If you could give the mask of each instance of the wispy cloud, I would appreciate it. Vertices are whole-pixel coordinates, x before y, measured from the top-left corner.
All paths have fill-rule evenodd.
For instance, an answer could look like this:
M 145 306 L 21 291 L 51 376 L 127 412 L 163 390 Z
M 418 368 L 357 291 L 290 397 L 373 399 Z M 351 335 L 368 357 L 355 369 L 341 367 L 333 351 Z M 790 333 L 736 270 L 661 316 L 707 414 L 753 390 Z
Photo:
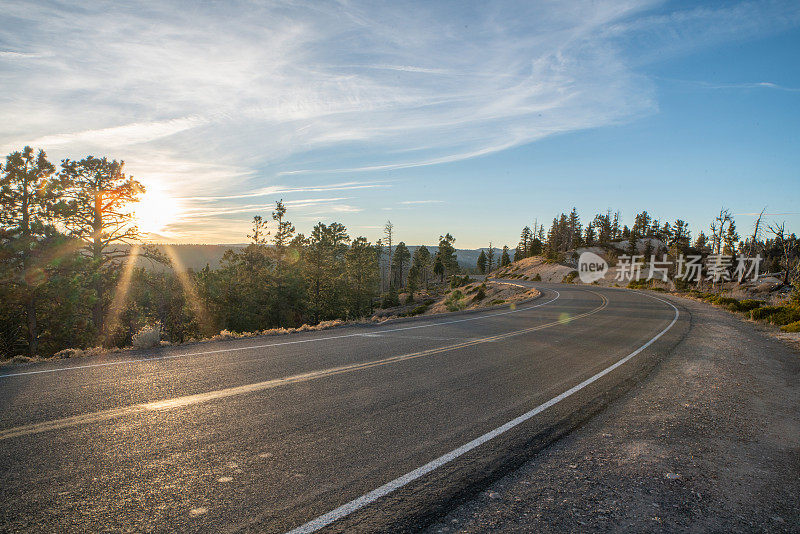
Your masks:
M 323 186 L 272 186 L 241 194 L 231 195 L 206 196 L 198 197 L 181 197 L 186 200 L 203 201 L 211 201 L 230 200 L 297 193 L 336 191 L 364 189 L 370 189 L 390 187 L 390 184 L 378 182 L 348 182 L 344 183 L 339 183 Z
M 239 1 L 195 4 L 190 10 L 180 1 L 107 3 L 94 0 L 80 4 L 8 0 L 0 27 L 0 113 L 4 118 L 0 144 L 7 151 L 27 143 L 43 146 L 54 159 L 96 154 L 125 159 L 131 172 L 147 184 L 157 184 L 185 203 L 188 214 L 200 207 L 231 215 L 233 210 L 246 210 L 257 197 L 344 191 L 369 195 L 389 186 L 380 180 L 394 170 L 444 164 L 492 154 L 560 133 L 623 123 L 657 111 L 654 81 L 637 70 L 640 64 L 707 44 L 782 30 L 800 21 L 800 5 L 795 2 L 743 2 L 716 7 L 671 8 L 656 0 L 577 0 L 573 2 L 414 3 Z M 366 180 L 329 183 L 331 175 L 372 173 Z M 362 202 L 326 204 L 329 212 L 356 212 Z M 792 91 L 766 81 L 755 86 Z M 303 186 L 290 183 L 303 174 Z
M 689 86 L 712 90 L 761 89 L 768 89 L 789 92 L 800 92 L 800 88 L 783 86 L 775 83 L 766 81 L 756 82 L 714 82 L 695 80 L 685 80 L 670 78 L 660 78 L 660 79 Z
M 105 149 L 131 145 L 153 141 L 187 130 L 206 123 L 206 120 L 196 117 L 183 118 L 143 123 L 133 123 L 115 127 L 44 136 L 33 140 L 17 144 L 29 144 L 35 146 L 52 148 L 68 144 L 78 144 L 105 148 Z M 4 148 L 14 148 L 10 146 Z
M 18 59 L 35 59 L 45 57 L 49 54 L 30 52 L 24 52 L 4 50 L 0 50 L 0 59 L 7 59 L 11 60 Z
M 446 202 L 442 200 L 410 200 L 408 201 L 401 201 L 400 204 L 405 205 L 414 205 L 435 204 L 441 204 Z

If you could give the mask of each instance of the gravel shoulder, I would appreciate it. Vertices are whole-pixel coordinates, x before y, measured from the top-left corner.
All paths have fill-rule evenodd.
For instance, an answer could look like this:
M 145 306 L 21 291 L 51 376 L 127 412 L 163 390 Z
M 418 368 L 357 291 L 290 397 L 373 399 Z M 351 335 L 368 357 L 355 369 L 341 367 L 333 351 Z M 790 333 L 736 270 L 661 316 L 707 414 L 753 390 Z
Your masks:
M 800 352 L 729 313 L 700 302 L 674 299 L 692 314 L 690 331 L 673 352 L 643 381 L 586 424 L 547 448 L 518 470 L 497 481 L 472 500 L 462 504 L 428 528 L 426 532 L 552 532 L 631 531 L 800 532 Z

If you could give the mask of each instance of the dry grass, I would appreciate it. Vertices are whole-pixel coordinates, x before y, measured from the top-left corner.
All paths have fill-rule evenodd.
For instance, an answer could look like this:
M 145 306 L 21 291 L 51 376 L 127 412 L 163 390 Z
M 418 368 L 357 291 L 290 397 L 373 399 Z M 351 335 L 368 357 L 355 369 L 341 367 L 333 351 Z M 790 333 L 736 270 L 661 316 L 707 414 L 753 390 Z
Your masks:
M 159 327 L 152 325 L 146 325 L 132 336 L 132 345 L 134 349 L 148 349 L 156 347 L 160 345 L 161 331 Z
M 31 357 L 19 355 L 2 362 L 2 364 L 14 364 L 31 363 L 49 360 L 97 356 L 134 350 L 140 350 L 171 345 L 171 343 L 160 340 L 160 328 L 153 326 L 146 326 L 133 336 L 131 347 L 109 349 L 101 347 L 83 349 L 75 348 L 65 349 L 55 354 L 50 358 Z M 201 343 L 234 339 L 242 339 L 263 336 L 273 336 L 312 331 L 318 331 L 356 324 L 380 324 L 405 317 L 406 316 L 391 312 L 387 315 L 380 316 L 376 315 L 370 318 L 350 321 L 338 320 L 323 321 L 315 325 L 305 324 L 295 328 L 276 328 L 251 332 L 236 332 L 225 330 L 211 337 L 200 339 L 189 339 L 183 344 L 194 343 Z M 484 298 L 475 301 L 474 296 L 479 291 L 480 283 L 473 283 L 458 289 L 464 302 L 456 309 L 473 309 L 489 307 L 495 305 L 512 303 L 536 297 L 540 294 L 537 290 L 519 287 L 487 280 L 484 290 Z M 444 303 L 452 292 L 447 292 L 444 297 L 428 307 L 424 315 L 451 312 Z

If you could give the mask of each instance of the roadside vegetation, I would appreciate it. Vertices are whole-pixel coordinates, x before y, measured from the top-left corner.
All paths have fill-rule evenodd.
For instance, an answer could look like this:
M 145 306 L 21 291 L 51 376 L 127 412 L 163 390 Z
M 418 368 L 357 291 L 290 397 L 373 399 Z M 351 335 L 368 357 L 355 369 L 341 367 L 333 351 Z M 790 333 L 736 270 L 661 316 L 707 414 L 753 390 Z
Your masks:
M 64 159 L 57 168 L 43 152 L 27 147 L 8 155 L 0 170 L 0 360 L 71 355 L 121 347 L 151 348 L 162 344 L 328 328 L 347 322 L 449 312 L 512 303 L 535 295 L 527 289 L 470 279 L 459 264 L 452 233 L 440 234 L 437 246 L 410 247 L 397 238 L 393 223 L 387 222 L 381 239 L 373 243 L 363 236 L 353 237 L 340 222 L 316 223 L 308 235 L 297 232 L 281 199 L 267 217 L 254 216 L 246 247 L 226 250 L 218 266 L 187 270 L 171 247 L 147 245 L 136 225 L 136 207 L 146 189 L 125 170 L 124 162 L 89 156 L 77 161 Z M 612 267 L 622 254 L 637 254 L 644 258 L 696 254 L 706 259 L 711 254 L 763 256 L 762 271 L 772 272 L 768 287 L 748 287 L 749 295 L 735 303 L 722 296 L 731 284 L 661 284 L 650 281 L 632 282 L 628 287 L 693 292 L 756 319 L 797 331 L 797 306 L 788 300 L 788 289 L 797 283 L 798 239 L 781 224 L 757 224 L 751 235 L 741 240 L 732 216 L 723 209 L 705 234 L 702 230 L 693 239 L 688 224 L 679 218 L 673 222 L 654 220 L 645 210 L 635 215 L 632 226 L 623 225 L 619 212 L 598 213 L 584 226 L 576 209 L 554 218 L 548 231 L 537 222 L 522 229 L 519 245 L 483 248 L 471 273 L 530 281 L 578 283 L 577 260 L 582 249 L 601 254 Z
M 712 221 L 707 232 L 700 231 L 694 238 L 688 224 L 680 219 L 665 222 L 653 219 L 645 210 L 635 215 L 633 226 L 622 225 L 620 214 L 609 211 L 595 215 L 587 225 L 583 224 L 576 209 L 554 218 L 548 231 L 539 223 L 523 228 L 511 265 L 502 266 L 489 275 L 496 278 L 568 283 L 578 283 L 577 261 L 581 252 L 590 251 L 605 259 L 609 266 L 606 276 L 595 283 L 599 285 L 666 292 L 707 302 L 754 321 L 779 327 L 785 332 L 800 332 L 800 242 L 796 235 L 786 231 L 785 223 L 767 223 L 760 216 L 746 237 L 740 236 L 733 216 L 724 208 Z M 699 257 L 703 265 L 700 281 L 685 281 L 675 277 L 675 260 L 681 255 Z M 641 277 L 637 280 L 622 281 L 615 279 L 614 267 L 622 255 L 637 256 Z M 738 257 L 762 257 L 758 279 L 736 280 L 734 271 Z M 719 282 L 710 280 L 706 263 L 709 255 L 727 255 L 731 261 Z M 647 264 L 652 258 L 669 260 L 671 265 L 668 282 L 649 276 Z
M 89 156 L 79 161 L 63 160 L 59 167 L 50 162 L 43 151 L 26 147 L 9 155 L 0 168 L 0 360 L 63 357 L 99 350 L 133 346 L 143 348 L 172 343 L 256 333 L 281 333 L 321 327 L 372 317 L 377 308 L 399 306 L 401 292 L 405 303 L 422 314 L 427 303 L 419 302 L 421 293 L 447 286 L 451 278 L 460 272 L 452 234 L 440 235 L 438 248 L 418 247 L 412 255 L 403 241 L 396 242 L 392 223 L 386 225 L 384 238 L 373 244 L 362 236 L 351 238 L 343 223 L 317 223 L 308 236 L 297 232 L 282 201 L 277 201 L 270 217 L 254 216 L 248 246 L 226 251 L 218 268 L 185 269 L 169 246 L 163 244 L 160 250 L 146 244 L 136 225 L 135 209 L 146 189 L 125 171 L 124 162 Z M 168 268 L 140 267 L 142 259 Z

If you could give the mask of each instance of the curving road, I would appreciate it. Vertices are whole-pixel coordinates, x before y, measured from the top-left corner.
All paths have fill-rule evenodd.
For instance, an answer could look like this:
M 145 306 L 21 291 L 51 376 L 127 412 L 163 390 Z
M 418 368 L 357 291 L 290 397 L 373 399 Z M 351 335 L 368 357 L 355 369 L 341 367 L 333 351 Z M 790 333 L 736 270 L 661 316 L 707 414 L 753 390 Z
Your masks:
M 150 351 L 0 369 L 0 531 L 232 531 L 281 532 L 413 530 L 521 462 L 597 410 L 631 384 L 670 351 L 687 329 L 689 315 L 668 301 L 648 294 L 587 286 L 535 284 L 544 295 L 517 307 L 401 321 L 381 326 L 355 326 L 326 331 L 183 346 Z

